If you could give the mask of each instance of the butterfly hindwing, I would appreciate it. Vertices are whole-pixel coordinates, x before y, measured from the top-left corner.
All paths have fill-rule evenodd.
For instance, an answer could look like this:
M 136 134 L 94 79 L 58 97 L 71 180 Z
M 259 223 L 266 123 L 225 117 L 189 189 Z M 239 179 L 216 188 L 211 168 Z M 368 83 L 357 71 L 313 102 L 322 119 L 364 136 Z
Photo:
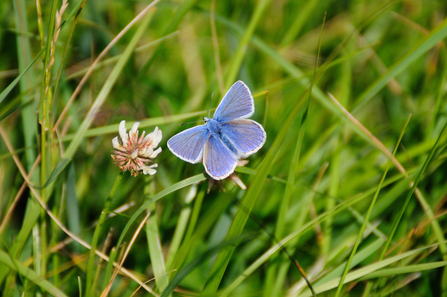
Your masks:
M 219 180 L 224 179 L 234 172 L 237 162 L 236 156 L 231 151 L 216 134 L 212 134 L 209 138 L 204 147 L 203 154 L 203 161 L 206 172 L 214 179 Z
M 258 123 L 252 120 L 246 119 L 237 119 L 222 124 L 221 129 L 222 137 L 225 143 L 231 142 L 230 146 L 233 146 L 239 153 L 237 158 L 244 158 L 258 151 L 262 147 L 265 142 L 266 138 L 266 134 L 262 126 Z
M 167 144 L 169 149 L 178 157 L 183 160 L 194 164 L 200 162 L 202 159 L 204 146 L 208 139 L 210 134 L 210 132 L 206 125 L 202 125 L 191 128 L 177 134 L 168 140 Z
M 234 119 L 241 118 L 247 118 L 254 114 L 254 103 L 253 98 L 249 89 L 242 81 L 238 81 L 232 85 L 223 98 L 216 110 L 213 118 L 217 121 L 222 122 L 226 122 Z

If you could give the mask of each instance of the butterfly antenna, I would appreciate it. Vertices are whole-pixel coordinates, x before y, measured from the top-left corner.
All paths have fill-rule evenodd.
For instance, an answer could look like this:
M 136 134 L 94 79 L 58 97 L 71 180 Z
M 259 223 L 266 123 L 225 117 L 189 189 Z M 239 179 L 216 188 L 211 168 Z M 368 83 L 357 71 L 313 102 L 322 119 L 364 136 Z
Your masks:
M 236 205 L 250 217 L 275 243 L 276 244 L 280 247 L 280 251 L 284 252 L 285 254 L 298 270 L 301 275 L 305 281 L 312 294 L 313 297 L 317 297 L 316 293 L 307 277 L 306 273 L 300 265 L 298 261 L 294 259 L 285 247 L 273 234 L 269 232 L 261 221 L 257 219 L 257 217 L 251 213 L 245 210 L 243 206 L 236 200 L 235 201 Z
M 203 120 L 197 120 L 199 121 L 195 121 L 183 123 L 178 124 L 181 126 L 182 125 L 191 124 L 199 122 L 203 122 Z
M 212 103 L 213 96 L 214 92 L 212 92 L 211 97 L 209 109 L 208 118 L 210 118 L 210 114 Z

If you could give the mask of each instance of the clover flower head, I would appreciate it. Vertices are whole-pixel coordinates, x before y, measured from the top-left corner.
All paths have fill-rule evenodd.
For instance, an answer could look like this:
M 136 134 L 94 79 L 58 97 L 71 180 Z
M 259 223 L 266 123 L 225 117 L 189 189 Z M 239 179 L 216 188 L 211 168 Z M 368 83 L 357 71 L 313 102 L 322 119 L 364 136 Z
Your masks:
M 145 132 L 144 130 L 140 137 L 138 136 L 139 132 L 138 130 L 139 122 L 135 122 L 128 134 L 125 126 L 125 122 L 124 120 L 119 123 L 119 135 L 122 141 L 120 141 L 118 136 L 112 139 L 112 144 L 114 149 L 111 156 L 116 166 L 123 172 L 129 170 L 132 175 L 136 176 L 140 173 L 152 175 L 156 173 L 157 164 L 151 164 L 161 151 L 161 148 L 156 149 L 162 138 L 162 131 L 155 127 L 154 131 L 145 136 Z

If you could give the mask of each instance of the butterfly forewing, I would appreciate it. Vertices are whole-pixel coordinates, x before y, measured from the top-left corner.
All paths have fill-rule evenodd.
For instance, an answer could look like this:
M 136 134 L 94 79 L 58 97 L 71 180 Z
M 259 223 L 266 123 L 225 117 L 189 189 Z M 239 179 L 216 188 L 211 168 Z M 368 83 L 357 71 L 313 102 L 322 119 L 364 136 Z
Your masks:
M 265 142 L 266 138 L 266 134 L 262 126 L 258 123 L 252 120 L 246 119 L 236 119 L 222 124 L 221 132 L 223 140 L 228 140 L 232 145 L 239 153 L 238 158 L 244 158 L 258 151 L 262 147 Z
M 198 126 L 186 130 L 174 136 L 168 140 L 168 146 L 171 151 L 178 157 L 183 160 L 194 164 L 200 162 L 202 159 L 203 149 L 205 144 L 208 139 L 210 132 L 206 125 Z
M 232 85 L 232 86 L 225 95 L 217 108 L 213 118 L 217 121 L 222 122 L 226 122 L 234 119 L 241 118 L 247 118 L 254 114 L 254 103 L 253 98 L 249 89 L 242 81 L 238 81 Z
M 208 141 L 205 145 L 203 155 L 203 161 L 206 172 L 214 179 L 219 180 L 223 179 L 227 177 L 232 173 L 236 167 L 236 157 L 226 145 L 222 141 L 222 140 L 215 135 L 211 135 Z

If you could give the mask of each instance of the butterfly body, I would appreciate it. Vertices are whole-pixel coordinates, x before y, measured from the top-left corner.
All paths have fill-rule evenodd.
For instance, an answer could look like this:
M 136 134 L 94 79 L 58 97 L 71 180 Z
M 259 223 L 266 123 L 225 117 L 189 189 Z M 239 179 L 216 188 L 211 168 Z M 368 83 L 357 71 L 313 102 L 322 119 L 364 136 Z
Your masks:
M 208 118 L 204 117 L 204 120 L 207 126 L 211 132 L 212 133 L 216 134 L 220 134 L 221 130 L 221 123 L 211 118 Z
M 254 103 L 253 98 L 249 89 L 242 81 L 237 81 L 228 91 L 217 108 L 213 118 L 204 118 L 205 125 L 197 126 L 186 130 L 174 136 L 168 140 L 168 147 L 176 156 L 183 160 L 194 164 L 202 161 L 206 171 L 213 179 L 220 180 L 225 178 L 233 173 L 240 159 L 245 158 L 259 150 L 265 142 L 266 138 L 266 134 L 262 126 L 258 123 L 252 120 L 246 119 L 254 113 Z

